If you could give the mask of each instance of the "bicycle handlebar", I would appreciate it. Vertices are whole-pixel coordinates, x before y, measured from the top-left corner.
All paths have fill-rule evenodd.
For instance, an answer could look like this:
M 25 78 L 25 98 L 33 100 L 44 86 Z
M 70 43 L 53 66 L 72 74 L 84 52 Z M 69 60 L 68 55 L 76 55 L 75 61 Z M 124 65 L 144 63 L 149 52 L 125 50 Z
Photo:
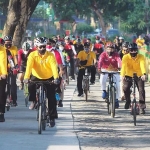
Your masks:
M 42 85 L 40 84 L 54 84 L 54 83 L 53 79 L 52 81 L 48 80 L 44 81 L 35 81 L 29 80 L 30 83 L 38 84 Z
M 103 71 L 99 73 L 110 74 L 120 74 L 120 71 L 104 71 L 106 72 Z

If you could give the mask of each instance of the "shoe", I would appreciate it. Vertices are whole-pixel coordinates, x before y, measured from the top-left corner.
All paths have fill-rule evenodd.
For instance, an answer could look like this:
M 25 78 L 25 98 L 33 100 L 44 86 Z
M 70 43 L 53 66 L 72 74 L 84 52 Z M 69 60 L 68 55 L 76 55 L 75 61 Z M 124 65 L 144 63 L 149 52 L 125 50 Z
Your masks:
M 78 94 L 78 97 L 84 97 L 84 94 Z
M 23 90 L 24 84 L 22 83 L 20 83 L 19 88 L 19 90 Z
M 18 106 L 17 103 L 18 102 L 13 102 L 11 106 L 14 107 Z
M 90 82 L 90 85 L 94 85 L 96 83 L 94 82 Z
M 124 107 L 125 109 L 129 109 L 130 105 L 131 102 L 126 102 Z
M 74 80 L 76 79 L 71 77 L 70 80 L 72 81 L 76 81 Z
M 50 127 L 54 127 L 55 125 L 55 119 L 51 119 L 50 122 Z
M 33 110 L 35 106 L 35 102 L 31 102 L 30 106 L 29 107 L 30 110 Z
M 115 108 L 119 108 L 119 103 L 118 99 L 116 99 L 115 104 Z
M 103 91 L 102 96 L 103 99 L 106 99 L 107 97 L 107 92 L 105 91 Z
M 125 100 L 125 96 L 122 96 L 121 99 L 121 101 L 124 101 Z
M 140 114 L 145 114 L 145 109 L 140 109 Z
M 58 105 L 58 107 L 63 107 L 63 105 L 62 100 L 59 100 Z
M 5 122 L 4 113 L 0 113 L 0 122 Z

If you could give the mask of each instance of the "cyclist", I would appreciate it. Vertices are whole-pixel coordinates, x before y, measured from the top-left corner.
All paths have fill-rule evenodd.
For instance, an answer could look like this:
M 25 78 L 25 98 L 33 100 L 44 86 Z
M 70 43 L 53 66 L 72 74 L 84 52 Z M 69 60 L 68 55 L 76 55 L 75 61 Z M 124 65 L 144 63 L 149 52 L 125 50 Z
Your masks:
M 7 56 L 5 48 L 2 46 L 0 46 L 0 122 L 5 122 L 4 114 L 5 112 L 6 96 L 5 92 L 6 84 L 7 68 Z
M 72 43 L 71 41 L 70 43 L 70 39 L 67 35 L 65 38 L 65 40 L 64 49 L 67 53 L 70 58 L 70 70 L 71 80 L 74 81 L 75 81 L 74 68 L 74 58 L 75 58 L 77 54 L 75 50 L 75 48 Z
M 133 73 L 136 73 L 138 78 L 135 80 L 139 93 L 139 100 L 140 112 L 141 114 L 145 114 L 145 107 L 146 109 L 145 100 L 145 91 L 144 82 L 146 78 L 146 70 L 145 59 L 143 55 L 142 54 L 138 54 L 138 48 L 136 43 L 132 43 L 128 45 L 129 53 L 130 54 L 127 54 L 123 57 L 122 62 L 121 74 L 123 82 L 123 89 L 126 101 L 125 108 L 125 109 L 129 109 L 129 107 L 131 102 L 130 95 L 130 88 L 132 85 L 132 81 Z
M 103 44 L 100 43 L 100 37 L 97 36 L 96 39 L 96 43 L 94 45 L 93 50 L 96 54 L 96 57 L 97 61 L 100 55 L 103 51 L 104 49 L 103 48 Z
M 18 60 L 19 70 L 18 79 L 20 82 L 19 89 L 22 90 L 23 88 L 23 81 L 24 75 L 26 68 L 27 59 L 29 55 L 29 54 L 34 50 L 30 49 L 30 44 L 28 42 L 24 42 L 22 46 L 22 50 L 21 48 L 18 52 Z
M 89 37 L 86 41 L 88 44 L 89 42 L 90 47 L 90 51 L 93 51 L 93 44 L 91 43 L 91 39 Z
M 136 40 L 136 43 L 139 48 L 140 48 L 140 47 L 145 45 L 145 41 L 143 37 L 140 35 L 139 36 Z
M 105 51 L 106 49 L 106 51 L 101 54 L 99 58 L 98 65 L 98 70 L 99 72 L 103 71 L 101 72 L 114 71 L 118 71 L 121 67 L 121 61 L 120 57 L 117 52 L 115 52 L 113 43 L 111 42 L 107 42 L 106 45 Z M 100 78 L 100 82 L 102 90 L 103 90 L 102 97 L 104 99 L 108 98 L 107 97 L 106 86 L 107 77 L 108 79 L 108 74 L 101 74 Z M 117 108 L 119 107 L 119 103 L 118 98 L 119 100 L 120 84 L 120 78 L 119 74 L 115 74 L 114 76 L 114 80 L 116 84 L 116 98 L 115 107 Z
M 29 107 L 29 109 L 33 109 L 36 103 L 36 85 L 31 82 L 29 82 L 29 80 L 34 81 L 54 80 L 54 83 L 58 84 L 59 82 L 59 77 L 58 72 L 56 59 L 52 53 L 46 51 L 46 40 L 43 38 L 38 38 L 36 39 L 37 51 L 32 52 L 28 57 L 26 70 L 24 78 L 24 82 L 26 83 L 30 83 L 28 84 L 29 96 L 29 101 L 31 101 L 31 103 Z M 48 106 L 50 119 L 50 123 L 51 127 L 55 126 L 55 118 L 57 118 L 56 100 L 55 97 L 55 85 L 53 84 L 50 85 L 48 84 L 45 85 L 47 93 L 46 91 L 48 102 Z M 31 78 L 30 79 L 31 72 L 32 74 Z
M 128 48 L 129 42 L 127 42 L 125 41 L 122 45 L 122 50 L 121 50 L 118 52 L 120 56 L 121 60 L 122 59 L 124 55 L 128 54 L 129 52 Z M 121 95 L 122 95 L 124 96 L 121 96 L 121 99 L 122 101 L 125 100 L 125 97 L 123 94 L 123 86 L 122 79 L 120 83 L 121 87 Z
M 8 61 L 10 60 L 8 59 L 12 59 L 11 63 L 8 64 L 8 66 L 9 70 L 8 68 L 9 75 L 8 73 L 8 78 L 11 78 L 11 95 L 13 102 L 12 106 L 17 106 L 17 88 L 16 79 L 19 68 L 18 63 L 17 56 L 17 52 L 18 50 L 16 46 L 12 46 L 12 37 L 10 36 L 5 36 L 4 39 L 4 45 L 7 53 Z
M 85 73 L 85 67 L 90 67 L 89 70 L 91 73 L 91 77 L 90 82 L 93 83 L 95 82 L 95 76 L 96 72 L 95 68 L 96 62 L 96 56 L 94 52 L 92 51 L 90 51 L 90 44 L 86 42 L 85 44 L 84 42 L 84 51 L 80 51 L 77 56 L 77 61 L 76 65 L 80 68 L 79 69 L 77 80 L 78 95 L 79 97 L 83 97 L 83 91 L 82 84 L 83 76 Z

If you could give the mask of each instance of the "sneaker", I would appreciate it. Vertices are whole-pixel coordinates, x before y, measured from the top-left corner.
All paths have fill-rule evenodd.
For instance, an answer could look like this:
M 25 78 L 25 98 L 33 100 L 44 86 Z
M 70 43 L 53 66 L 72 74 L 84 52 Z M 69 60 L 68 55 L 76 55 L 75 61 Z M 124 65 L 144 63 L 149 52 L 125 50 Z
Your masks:
M 126 102 L 124 107 L 125 109 L 129 109 L 130 105 L 131 102 Z
M 96 83 L 94 82 L 90 82 L 90 85 L 94 85 Z
M 50 122 L 50 127 L 54 127 L 55 125 L 55 119 L 51 119 Z
M 121 101 L 124 101 L 125 100 L 125 96 L 122 96 L 121 99 Z
M 29 107 L 30 110 L 33 110 L 35 106 L 35 102 L 31 102 L 30 106 Z
M 140 109 L 140 114 L 145 114 L 145 109 Z
M 70 80 L 72 81 L 76 81 L 74 80 L 76 79 L 71 77 Z
M 11 106 L 14 107 L 18 106 L 17 103 L 18 102 L 13 102 Z
M 63 105 L 62 100 L 59 100 L 58 105 L 58 107 L 63 107 Z
M 78 97 L 84 97 L 84 94 L 78 94 Z
M 119 103 L 118 99 L 116 99 L 115 104 L 115 108 L 119 108 Z
M 20 83 L 19 88 L 19 90 L 23 90 L 24 84 L 22 83 Z
M 0 113 L 0 122 L 5 122 L 4 113 Z
M 103 91 L 102 96 L 103 99 L 106 99 L 107 97 L 107 92 L 105 91 Z

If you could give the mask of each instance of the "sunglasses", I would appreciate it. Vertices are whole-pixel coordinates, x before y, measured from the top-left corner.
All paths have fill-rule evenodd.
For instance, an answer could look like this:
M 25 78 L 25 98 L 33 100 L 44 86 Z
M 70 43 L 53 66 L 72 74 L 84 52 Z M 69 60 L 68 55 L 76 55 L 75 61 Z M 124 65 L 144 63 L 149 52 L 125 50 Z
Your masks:
M 139 50 L 135 49 L 131 49 L 128 51 L 133 52 L 137 52 Z
M 46 48 L 46 46 L 45 45 L 41 45 L 40 47 L 39 45 L 39 49 Z

